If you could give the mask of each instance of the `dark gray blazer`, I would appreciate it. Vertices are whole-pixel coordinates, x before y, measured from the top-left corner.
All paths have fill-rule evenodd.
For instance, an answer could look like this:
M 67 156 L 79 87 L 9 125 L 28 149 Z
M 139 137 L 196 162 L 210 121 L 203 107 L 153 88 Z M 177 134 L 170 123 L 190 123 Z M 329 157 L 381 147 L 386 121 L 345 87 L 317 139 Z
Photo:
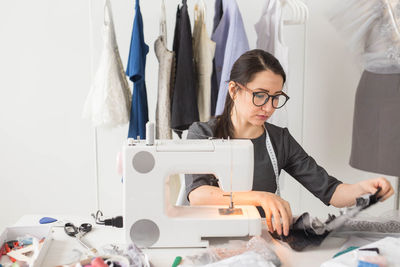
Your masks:
M 282 128 L 268 123 L 264 123 L 269 134 L 277 158 L 279 173 L 284 170 L 293 177 L 315 196 L 321 200 L 324 204 L 328 205 L 337 186 L 342 182 L 331 176 L 323 168 L 319 166 L 311 156 L 309 156 L 290 134 L 287 128 Z M 266 136 L 265 132 L 259 138 L 251 139 L 254 147 L 254 165 L 253 190 L 257 191 L 276 192 L 276 180 L 272 164 L 270 160 L 265 141 Z M 205 139 L 208 137 L 215 137 L 214 132 L 216 121 L 214 118 L 207 122 L 196 122 L 191 125 L 189 129 L 187 139 Z M 188 196 L 190 192 L 200 186 L 205 185 L 218 186 L 218 180 L 213 174 L 205 175 L 194 175 L 185 175 L 186 191 Z

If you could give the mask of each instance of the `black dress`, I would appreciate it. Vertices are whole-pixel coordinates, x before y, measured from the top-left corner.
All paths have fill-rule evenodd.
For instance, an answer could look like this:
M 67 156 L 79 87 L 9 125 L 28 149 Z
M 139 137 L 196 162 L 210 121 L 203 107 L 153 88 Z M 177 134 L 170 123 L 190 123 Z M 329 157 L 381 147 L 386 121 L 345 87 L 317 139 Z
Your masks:
M 171 109 L 171 127 L 178 130 L 176 132 L 180 138 L 182 130 L 186 130 L 192 123 L 199 120 L 199 115 L 197 105 L 197 96 L 195 82 L 194 64 L 193 59 L 192 39 L 191 26 L 189 18 L 186 0 L 182 0 L 182 7 L 177 9 L 175 32 L 173 44 L 173 51 L 175 52 L 176 58 L 175 83 L 172 90 Z

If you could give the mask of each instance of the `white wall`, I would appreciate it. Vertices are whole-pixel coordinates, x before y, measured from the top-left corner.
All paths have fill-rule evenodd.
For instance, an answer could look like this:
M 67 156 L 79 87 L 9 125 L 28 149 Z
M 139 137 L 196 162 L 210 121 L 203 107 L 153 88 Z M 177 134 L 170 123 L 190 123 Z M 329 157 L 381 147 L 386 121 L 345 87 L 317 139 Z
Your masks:
M 53 214 L 88 214 L 96 210 L 96 200 L 94 131 L 89 122 L 81 119 L 81 111 L 90 86 L 91 76 L 98 62 L 102 44 L 102 1 L 19 0 L 4 2 L 0 12 L 0 97 L 0 195 L 4 203 L 0 207 L 0 228 L 17 220 L 20 216 L 30 213 Z M 291 98 L 288 108 L 290 128 L 292 133 L 311 155 L 333 175 L 347 182 L 353 182 L 376 175 L 352 169 L 348 164 L 350 150 L 354 96 L 361 70 L 341 38 L 329 24 L 324 13 L 339 0 L 322 1 L 308 0 L 310 19 L 306 25 L 284 27 L 284 39 L 290 49 L 289 91 Z M 127 133 L 127 126 L 116 129 L 98 129 L 98 148 L 100 207 L 107 215 L 117 215 L 122 213 L 122 187 L 115 169 L 116 154 Z M 150 47 L 146 71 L 150 119 L 154 119 L 156 99 L 158 63 L 153 50 L 153 44 L 158 35 L 159 0 L 141 0 L 141 7 L 144 21 L 145 41 Z M 134 1 L 120 1 L 112 0 L 117 39 L 123 63 L 127 60 L 134 13 Z M 291 202 L 294 213 L 309 211 L 314 215 L 326 216 L 328 210 L 289 176 L 285 179 L 283 196 Z M 251 48 L 255 48 L 256 35 L 253 26 L 260 16 L 264 1 L 258 0 L 249 1 L 237 0 L 244 20 Z M 168 43 L 171 49 L 178 0 L 167 0 Z M 208 31 L 211 32 L 214 0 L 205 0 L 208 9 L 207 22 Z M 194 1 L 188 2 L 192 22 Z M 393 199 L 385 203 L 384 210 L 393 207 Z M 91 33 L 89 19 L 90 10 L 93 16 Z M 93 33 L 93 44 L 89 41 Z M 303 107 L 303 93 L 306 103 Z
M 3 1 L 0 11 L 0 133 L 0 180 L 1 210 L 0 227 L 12 223 L 22 215 L 28 213 L 52 213 L 56 212 L 81 213 L 93 206 L 95 193 L 91 188 L 93 183 L 92 152 L 93 148 L 92 129 L 80 117 L 81 109 L 87 89 L 90 85 L 89 72 L 90 55 L 88 34 L 87 3 L 80 1 L 46 1 Z
M 348 48 L 346 41 L 336 31 L 328 21 L 327 13 L 342 0 L 319 1 L 315 0 L 307 0 L 310 11 L 310 18 L 307 24 L 306 45 L 305 91 L 304 116 L 303 133 L 304 137 L 303 142 L 304 148 L 332 175 L 348 183 L 354 183 L 364 179 L 377 177 L 381 175 L 357 170 L 349 166 L 352 128 L 355 93 L 362 71 L 361 67 Z M 310 207 L 314 214 L 324 215 L 327 211 L 324 205 L 313 197 L 305 189 L 301 190 L 302 207 Z M 388 209 L 393 209 L 395 197 L 393 197 L 386 202 L 367 210 L 371 214 L 377 215 Z M 388 177 L 393 186 L 397 186 L 397 177 Z

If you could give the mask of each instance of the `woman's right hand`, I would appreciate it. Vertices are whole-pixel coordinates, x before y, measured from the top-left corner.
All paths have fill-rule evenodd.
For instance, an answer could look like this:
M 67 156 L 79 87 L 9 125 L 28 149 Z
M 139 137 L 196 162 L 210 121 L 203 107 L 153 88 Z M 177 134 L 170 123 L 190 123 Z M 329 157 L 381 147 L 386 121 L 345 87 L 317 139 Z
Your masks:
M 289 229 L 292 222 L 292 214 L 290 204 L 286 201 L 280 197 L 273 193 L 268 192 L 264 192 L 256 191 L 256 197 L 258 200 L 259 204 L 263 209 L 265 213 L 266 221 L 270 233 L 274 232 L 274 228 L 280 236 L 282 233 L 282 227 L 283 229 L 283 233 L 286 237 L 289 233 Z
M 280 236 L 282 233 L 282 227 L 283 229 L 283 234 L 288 235 L 290 226 L 292 222 L 292 215 L 289 203 L 278 196 L 272 193 L 261 191 L 248 191 L 246 192 L 233 192 L 233 202 L 237 205 L 244 205 L 261 206 L 264 210 L 269 231 L 273 233 L 275 229 Z M 203 185 L 193 190 L 189 195 L 190 205 L 229 205 L 230 203 L 229 198 L 227 198 L 225 193 L 218 187 L 207 185 Z

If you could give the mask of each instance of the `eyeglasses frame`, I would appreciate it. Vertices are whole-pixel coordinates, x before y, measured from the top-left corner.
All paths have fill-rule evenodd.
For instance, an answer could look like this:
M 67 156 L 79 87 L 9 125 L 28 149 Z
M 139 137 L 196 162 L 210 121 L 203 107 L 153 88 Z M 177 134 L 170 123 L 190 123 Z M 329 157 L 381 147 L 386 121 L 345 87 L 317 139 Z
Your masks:
M 271 95 L 266 92 L 262 91 L 258 91 L 256 92 L 241 84 L 237 82 L 235 82 L 236 86 L 243 88 L 249 92 L 252 93 L 253 97 L 252 96 L 252 101 L 255 106 L 260 107 L 264 106 L 268 102 L 271 97 L 272 101 L 272 107 L 276 109 L 279 109 L 283 107 L 287 103 L 290 98 L 286 93 L 282 92 L 276 95 Z M 259 105 L 256 105 L 254 100 L 257 93 L 262 93 L 267 95 L 268 96 L 263 104 Z M 279 107 L 276 107 L 275 108 L 273 99 L 277 96 L 279 96 L 282 95 L 286 98 L 286 100 L 283 105 Z

